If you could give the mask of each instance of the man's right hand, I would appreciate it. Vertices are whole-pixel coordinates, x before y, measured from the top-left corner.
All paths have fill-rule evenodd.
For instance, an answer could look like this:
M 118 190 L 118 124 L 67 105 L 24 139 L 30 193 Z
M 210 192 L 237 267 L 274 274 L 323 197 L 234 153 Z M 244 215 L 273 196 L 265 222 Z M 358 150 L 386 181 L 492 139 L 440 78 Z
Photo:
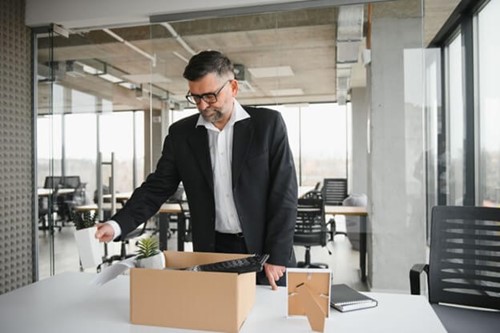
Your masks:
M 96 238 L 101 242 L 109 242 L 113 240 L 114 238 L 114 230 L 112 226 L 107 223 L 99 223 L 95 226 L 97 226 L 97 230 L 95 234 L 95 238 Z

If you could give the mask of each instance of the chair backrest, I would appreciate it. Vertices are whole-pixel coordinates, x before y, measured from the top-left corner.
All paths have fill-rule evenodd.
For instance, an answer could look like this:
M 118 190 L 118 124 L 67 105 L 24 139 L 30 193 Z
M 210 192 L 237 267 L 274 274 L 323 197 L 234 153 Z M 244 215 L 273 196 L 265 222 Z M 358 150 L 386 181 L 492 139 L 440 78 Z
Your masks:
M 45 179 L 44 184 L 44 188 L 52 188 L 50 189 L 58 188 L 61 184 L 61 178 L 63 177 L 57 176 L 46 176 Z
M 324 217 L 323 208 L 323 203 L 321 199 L 310 198 L 310 199 L 300 198 L 302 199 L 298 199 L 297 214 L 297 218 L 295 227 L 294 240 L 295 245 L 309 246 L 318 245 L 325 246 L 327 242 L 327 229 Z
M 80 186 L 81 182 L 80 180 L 80 176 L 64 176 L 62 180 L 62 186 L 65 188 L 71 188 L 76 189 Z
M 322 191 L 324 203 L 326 205 L 342 205 L 344 199 L 347 198 L 347 179 L 343 178 L 325 178 L 323 182 L 323 186 Z
M 299 199 L 313 199 L 322 200 L 323 196 L 322 197 L 322 192 L 318 190 L 311 190 L 307 192 Z
M 432 226 L 429 269 L 429 302 L 434 303 L 447 303 L 487 308 L 500 309 L 500 208 L 473 207 L 435 206 L 432 211 Z

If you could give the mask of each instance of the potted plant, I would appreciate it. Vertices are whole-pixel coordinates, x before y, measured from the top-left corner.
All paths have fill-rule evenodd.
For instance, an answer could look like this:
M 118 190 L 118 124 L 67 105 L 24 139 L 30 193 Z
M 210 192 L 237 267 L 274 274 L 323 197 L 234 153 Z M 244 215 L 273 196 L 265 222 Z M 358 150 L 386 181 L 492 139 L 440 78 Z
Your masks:
M 89 211 L 81 213 L 71 213 L 72 221 L 74 222 L 76 230 L 75 233 L 75 238 L 80 258 L 81 268 L 86 269 L 84 268 L 94 267 L 102 263 L 102 258 L 100 245 L 99 241 L 95 238 L 97 214 Z
M 148 238 L 143 238 L 138 241 L 137 260 L 137 267 L 144 268 L 163 269 L 165 265 L 165 260 L 164 255 L 159 249 L 158 240 L 153 237 L 146 237 Z

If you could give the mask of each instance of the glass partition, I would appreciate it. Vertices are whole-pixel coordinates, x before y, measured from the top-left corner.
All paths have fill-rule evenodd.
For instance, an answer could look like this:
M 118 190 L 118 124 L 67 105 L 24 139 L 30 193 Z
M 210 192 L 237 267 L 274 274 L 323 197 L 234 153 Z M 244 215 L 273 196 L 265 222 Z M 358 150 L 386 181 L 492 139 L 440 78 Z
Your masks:
M 447 126 L 447 156 L 449 160 L 447 164 L 449 166 L 447 175 L 448 199 L 447 205 L 462 205 L 463 203 L 465 188 L 465 177 L 464 173 L 465 167 L 464 155 L 465 119 L 463 93 L 462 50 L 461 34 L 459 34 L 453 40 L 447 49 L 447 71 L 448 75 L 447 80 L 448 91 L 447 102 L 448 107 L 447 112 L 447 117 L 448 121 Z
M 98 31 L 71 33 L 66 36 L 57 35 L 51 32 L 38 35 L 37 138 L 37 180 L 39 196 L 39 264 L 40 278 L 66 271 L 80 269 L 77 249 L 72 241 L 74 229 L 71 214 L 75 207 L 94 204 L 98 181 L 97 177 L 101 171 L 103 187 L 110 188 L 111 167 L 107 165 L 114 153 L 115 191 L 131 192 L 144 178 L 145 134 L 149 129 L 145 128 L 144 114 L 150 112 L 150 100 L 147 92 L 139 92 L 139 88 L 149 80 L 148 74 L 138 82 L 126 78 L 128 66 L 145 65 L 149 74 L 151 59 L 120 57 L 114 53 L 115 37 L 102 30 Z M 98 152 L 103 155 L 103 165 L 98 165 Z M 78 179 L 74 183 L 69 179 Z
M 380 260 L 394 254 L 384 244 L 398 246 L 393 239 L 408 239 L 425 228 L 425 190 L 423 86 L 422 18 L 421 1 L 401 1 L 378 5 L 330 6 L 251 14 L 234 15 L 222 12 L 220 17 L 159 21 L 143 26 L 103 27 L 88 31 L 73 31 L 68 37 L 56 36 L 51 40 L 40 35 L 39 63 L 53 68 L 54 76 L 50 84 L 39 85 L 38 122 L 38 183 L 41 188 L 46 176 L 78 175 L 85 186 L 85 203 L 92 204 L 97 186 L 97 175 L 102 172 L 103 184 L 109 186 L 110 170 L 97 164 L 98 153 L 102 153 L 105 162 L 113 152 L 115 157 L 115 190 L 126 192 L 137 186 L 154 167 L 161 152 L 163 140 L 171 123 L 198 112 L 185 101 L 188 85 L 181 75 L 191 55 L 201 50 L 218 49 L 234 61 L 240 89 L 237 98 L 242 105 L 267 107 L 280 111 L 285 121 L 301 186 L 310 188 L 325 178 L 358 179 L 358 192 L 369 194 L 367 206 L 374 226 L 373 235 L 391 238 L 386 242 L 382 237 L 373 242 L 378 248 L 368 248 Z M 55 261 L 51 274 L 78 269 L 78 257 L 74 248 L 57 250 L 57 242 L 51 256 L 63 251 L 70 264 Z M 72 223 L 64 220 L 56 212 L 53 223 L 61 225 L 61 231 L 56 230 L 55 237 L 72 237 Z M 410 260 L 425 247 L 423 242 L 402 254 L 402 261 Z M 358 165 L 356 174 L 347 172 L 352 164 Z M 374 261 L 381 271 L 385 271 L 384 262 Z M 358 88 L 360 98 L 353 98 L 351 91 Z M 385 36 L 394 32 L 393 39 Z M 49 260 L 42 255 L 41 261 Z

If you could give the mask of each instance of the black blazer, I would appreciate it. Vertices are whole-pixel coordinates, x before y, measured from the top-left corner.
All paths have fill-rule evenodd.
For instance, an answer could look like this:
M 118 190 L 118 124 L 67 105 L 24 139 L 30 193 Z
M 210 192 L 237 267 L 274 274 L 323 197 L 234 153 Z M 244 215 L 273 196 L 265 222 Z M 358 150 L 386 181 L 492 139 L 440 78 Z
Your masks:
M 293 238 L 297 205 L 297 182 L 295 169 L 284 122 L 279 112 L 269 109 L 245 107 L 250 117 L 235 123 L 233 136 L 232 179 L 234 200 L 249 253 L 270 253 L 269 263 L 286 266 L 293 265 Z M 157 212 L 166 199 L 174 193 L 180 181 L 183 182 L 190 208 L 194 251 L 215 252 L 215 209 L 212 171 L 207 130 L 202 126 L 196 127 L 198 113 L 172 124 L 165 140 L 163 150 L 156 169 L 134 193 L 128 202 L 112 219 L 118 222 L 122 229 L 122 235 L 126 235 Z

